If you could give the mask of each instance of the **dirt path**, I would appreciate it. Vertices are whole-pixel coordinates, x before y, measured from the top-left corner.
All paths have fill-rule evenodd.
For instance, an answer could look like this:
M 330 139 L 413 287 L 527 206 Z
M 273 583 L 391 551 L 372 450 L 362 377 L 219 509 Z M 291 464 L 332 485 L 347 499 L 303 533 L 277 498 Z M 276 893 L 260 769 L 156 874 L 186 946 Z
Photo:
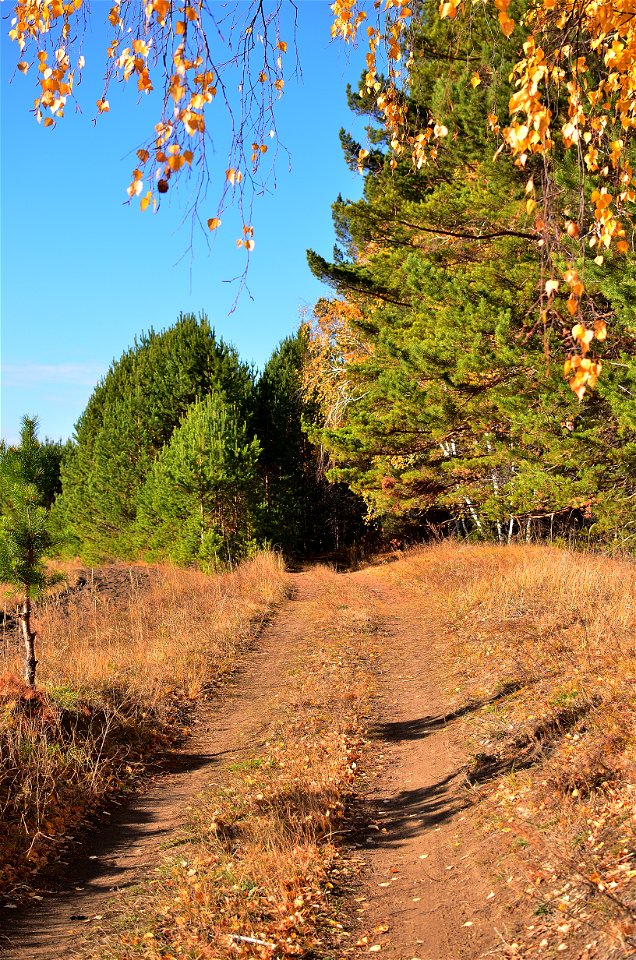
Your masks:
M 449 716 L 441 687 L 433 633 L 435 621 L 426 606 L 426 598 L 396 594 L 394 586 L 388 587 L 381 569 L 356 574 L 374 595 L 386 634 L 380 648 L 380 720 L 373 731 L 382 768 L 367 799 L 368 829 L 362 852 L 368 901 L 362 904 L 371 945 L 381 944 L 379 956 L 397 960 L 461 960 L 481 957 L 495 946 L 501 917 L 485 876 L 488 851 L 467 818 L 468 796 L 461 751 L 452 734 L 453 716 Z M 383 926 L 389 926 L 388 934 L 377 936 Z
M 177 837 L 187 807 L 199 791 L 222 774 L 223 768 L 259 744 L 259 738 L 274 709 L 288 670 L 302 653 L 304 605 L 312 600 L 312 579 L 292 573 L 293 597 L 263 632 L 255 648 L 241 659 L 232 684 L 219 701 L 204 708 L 200 721 L 184 748 L 170 752 L 165 770 L 138 799 L 111 816 L 108 829 L 101 831 L 90 854 L 69 866 L 69 887 L 46 897 L 39 905 L 22 911 L 0 927 L 0 955 L 7 960 L 58 960 L 83 955 L 82 941 L 98 942 L 101 923 L 108 924 L 120 911 L 118 892 L 130 888 L 158 865 L 170 843 Z
M 466 792 L 452 726 L 440 691 L 425 602 L 397 596 L 380 569 L 350 575 L 369 593 L 383 627 L 376 645 L 380 666 L 379 720 L 372 730 L 381 767 L 363 804 L 363 828 L 358 855 L 363 859 L 365 898 L 359 905 L 368 945 L 360 944 L 361 956 L 371 947 L 380 945 L 379 956 L 394 960 L 477 960 L 495 945 L 493 900 L 482 870 L 483 851 L 465 813 Z M 231 691 L 216 703 L 208 705 L 186 747 L 170 754 L 167 770 L 141 798 L 112 817 L 110 828 L 102 833 L 90 857 L 70 866 L 70 888 L 48 896 L 39 906 L 15 917 L 10 929 L 0 930 L 0 954 L 8 960 L 46 960 L 87 956 L 99 942 L 100 930 L 120 914 L 120 891 L 132 887 L 159 865 L 167 848 L 178 836 L 186 808 L 205 785 L 222 781 L 225 767 L 256 747 L 273 716 L 289 670 L 302 660 L 307 643 L 305 625 L 318 589 L 310 574 L 290 575 L 296 594 L 264 631 L 255 648 L 242 659 Z

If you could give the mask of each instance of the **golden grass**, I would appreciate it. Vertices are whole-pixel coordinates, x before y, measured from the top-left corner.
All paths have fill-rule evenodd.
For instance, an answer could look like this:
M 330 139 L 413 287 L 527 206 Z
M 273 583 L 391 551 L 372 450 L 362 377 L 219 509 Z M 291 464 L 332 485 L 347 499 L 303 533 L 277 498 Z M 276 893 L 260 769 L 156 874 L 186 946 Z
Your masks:
M 122 930 L 102 946 L 104 956 L 117 960 L 142 956 L 150 960 L 174 956 L 212 958 L 330 955 L 350 942 L 330 890 L 346 881 L 352 868 L 337 840 L 343 825 L 344 811 L 358 776 L 364 724 L 373 690 L 372 668 L 375 622 L 364 592 L 326 568 L 311 572 L 318 587 L 315 607 L 307 613 L 305 644 L 277 693 L 275 713 L 270 718 L 264 747 L 226 770 L 221 783 L 198 799 L 192 810 L 188 844 L 178 846 L 178 855 L 160 869 L 160 894 L 133 901 Z
M 503 940 L 502 953 L 509 956 L 605 958 L 631 956 L 636 946 L 636 569 L 635 562 L 541 546 L 491 547 L 447 544 L 407 554 L 386 573 L 411 601 L 424 593 L 438 620 L 441 654 L 447 665 L 447 684 L 456 708 L 468 708 L 461 724 L 473 752 L 466 773 L 491 828 L 501 832 L 505 841 L 500 864 L 505 883 L 517 896 L 525 923 Z
M 284 593 L 282 561 L 275 554 L 260 554 L 229 573 L 209 575 L 193 570 L 120 565 L 111 569 L 114 591 L 91 587 L 91 572 L 86 570 L 87 586 L 70 604 L 44 606 L 34 622 L 37 632 L 38 682 L 45 688 L 62 684 L 92 688 L 124 682 L 132 698 L 149 702 L 160 702 L 171 684 L 195 697 L 203 684 L 210 681 L 232 663 L 239 645 L 258 628 Z M 4 670 L 21 673 L 21 653 L 15 644 L 5 657 Z
M 192 701 L 226 674 L 285 592 L 284 568 L 277 554 L 261 554 L 228 574 L 210 576 L 174 568 L 110 568 L 109 577 L 114 592 L 86 588 L 59 606 L 47 605 L 37 618 L 38 691 L 33 695 L 15 675 L 21 673 L 21 654 L 15 642 L 6 643 L 0 688 L 0 805 L 5 833 L 0 851 L 0 890 L 18 897 L 38 871 L 47 864 L 72 833 L 109 795 L 121 791 L 140 773 L 144 762 L 162 745 L 180 733 L 190 714 Z

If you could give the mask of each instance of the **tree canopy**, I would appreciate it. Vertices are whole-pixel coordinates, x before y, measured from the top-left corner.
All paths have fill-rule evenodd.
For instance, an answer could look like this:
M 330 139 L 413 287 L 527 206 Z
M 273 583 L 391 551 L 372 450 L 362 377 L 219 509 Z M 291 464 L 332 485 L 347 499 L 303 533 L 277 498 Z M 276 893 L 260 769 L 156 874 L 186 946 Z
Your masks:
M 378 121 L 373 97 L 352 92 L 352 109 L 369 115 L 372 149 L 366 162 L 364 199 L 353 203 L 339 197 L 332 210 L 339 244 L 331 261 L 310 250 L 311 270 L 334 287 L 339 297 L 317 306 L 310 330 L 310 361 L 305 375 L 310 388 L 319 392 L 325 425 L 313 435 L 327 446 L 335 464 L 331 473 L 365 497 L 373 514 L 385 517 L 425 515 L 433 506 L 480 535 L 508 536 L 559 524 L 585 526 L 627 543 L 633 535 L 632 477 L 635 433 L 632 404 L 635 363 L 634 284 L 619 255 L 588 267 L 588 307 L 597 324 L 612 323 L 614 339 L 600 344 L 606 369 L 594 392 L 576 399 L 554 360 L 572 341 L 568 315 L 538 313 L 544 277 L 543 252 L 523 210 L 529 171 L 493 160 L 493 133 L 483 121 L 493 101 L 508 101 L 511 63 L 498 55 L 486 15 L 473 17 L 473 28 L 453 57 L 447 56 L 452 28 L 424 12 L 416 47 L 427 52 L 412 65 L 408 112 L 416 115 L 432 104 L 449 134 L 436 162 L 413 171 L 409 156 L 396 158 Z M 577 186 L 568 157 L 564 155 L 558 173 L 563 205 L 576 202 Z M 341 137 L 348 163 L 357 163 L 360 146 L 344 133 Z M 469 84 L 470 73 L 488 67 L 488 82 Z
M 97 386 L 76 426 L 76 445 L 63 467 L 63 500 L 70 527 L 84 546 L 84 553 L 95 552 L 95 556 L 124 556 L 135 550 L 134 531 L 138 505 L 138 496 L 155 459 L 193 404 L 215 391 L 236 407 L 242 417 L 249 417 L 253 384 L 252 372 L 239 359 L 234 349 L 217 339 L 206 316 L 181 315 L 175 326 L 159 333 L 152 330 L 144 334 L 115 362 L 102 382 Z

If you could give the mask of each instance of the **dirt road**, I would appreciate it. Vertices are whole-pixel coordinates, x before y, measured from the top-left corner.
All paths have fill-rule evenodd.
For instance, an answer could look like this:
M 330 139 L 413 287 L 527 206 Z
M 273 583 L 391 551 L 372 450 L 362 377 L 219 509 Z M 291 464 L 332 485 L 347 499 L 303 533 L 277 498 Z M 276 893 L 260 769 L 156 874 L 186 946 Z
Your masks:
M 361 954 L 377 944 L 388 960 L 466 960 L 483 956 L 495 944 L 493 899 L 483 871 L 481 844 L 465 811 L 467 792 L 461 772 L 462 759 L 452 736 L 452 725 L 439 684 L 430 632 L 432 622 L 421 605 L 395 595 L 385 582 L 381 568 L 341 576 L 355 578 L 376 610 L 382 628 L 372 644 L 377 655 L 379 696 L 370 737 L 378 768 L 361 803 L 362 830 L 358 844 L 365 894 L 358 898 L 361 929 L 368 932 L 360 941 Z M 0 953 L 8 960 L 49 960 L 94 955 L 101 933 L 121 911 L 121 891 L 135 887 L 159 863 L 178 836 L 186 808 L 204 785 L 222 783 L 224 770 L 256 745 L 273 716 L 290 671 L 301 669 L 307 642 L 306 618 L 314 616 L 321 583 L 310 572 L 290 575 L 294 594 L 240 662 L 231 688 L 217 701 L 202 708 L 199 721 L 185 747 L 170 753 L 164 771 L 136 801 L 119 809 L 97 837 L 89 855 L 70 865 L 67 887 L 49 895 L 27 912 L 16 912 L 0 927 Z
M 470 796 L 463 770 L 462 746 L 453 738 L 454 715 L 450 713 L 440 684 L 438 647 L 433 634 L 436 625 L 423 600 L 388 588 L 381 571 L 367 570 L 357 575 L 373 593 L 385 631 L 381 652 L 379 719 L 372 731 L 383 764 L 365 804 L 368 831 L 364 846 L 365 873 L 368 885 L 368 925 L 371 930 L 385 923 L 390 927 L 381 955 L 392 960 L 460 960 L 480 957 L 495 945 L 500 916 L 487 880 L 487 848 L 472 826 L 467 812 Z

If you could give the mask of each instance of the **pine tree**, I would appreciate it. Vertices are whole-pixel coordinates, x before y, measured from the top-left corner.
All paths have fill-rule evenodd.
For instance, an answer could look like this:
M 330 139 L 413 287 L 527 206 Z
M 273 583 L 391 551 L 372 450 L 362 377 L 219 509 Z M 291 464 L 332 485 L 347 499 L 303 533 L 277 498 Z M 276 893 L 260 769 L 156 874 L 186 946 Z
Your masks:
M 219 391 L 246 417 L 251 416 L 252 374 L 233 349 L 217 339 L 206 318 L 182 315 L 175 326 L 158 334 L 152 331 L 142 335 L 112 368 L 96 389 L 76 427 L 76 447 L 63 468 L 63 491 L 66 513 L 80 542 L 83 555 L 93 560 L 134 555 L 135 547 L 134 533 L 138 495 L 157 455 L 170 438 L 191 404 L 206 397 L 212 391 Z
M 542 282 L 539 234 L 520 214 L 535 161 L 530 156 L 523 171 L 492 155 L 496 151 L 484 118 L 491 113 L 506 118 L 509 67 L 477 14 L 471 20 L 471 34 L 458 35 L 425 11 L 421 19 L 408 111 L 421 116 L 429 110 L 449 131 L 436 161 L 414 173 L 408 160 L 394 168 L 384 152 L 384 132 L 371 130 L 372 148 L 362 201 L 338 200 L 332 209 L 339 245 L 332 263 L 310 250 L 309 264 L 316 275 L 330 283 L 352 312 L 325 352 L 325 366 L 340 365 L 342 396 L 339 421 L 314 435 L 328 447 L 337 465 L 331 475 L 350 484 L 379 516 L 422 515 L 433 506 L 447 509 L 454 521 L 479 534 L 501 538 L 567 524 L 583 524 L 625 540 L 633 517 L 634 420 L 627 399 L 633 393 L 635 337 L 632 280 L 609 259 L 600 271 L 588 266 L 587 283 L 594 317 L 612 319 L 613 344 L 604 346 L 607 373 L 581 404 L 575 400 L 561 373 L 559 359 L 569 349 L 571 321 L 561 293 L 549 320 L 536 320 Z M 564 207 L 576 197 L 571 168 L 564 160 L 561 177 Z M 360 145 L 343 135 L 347 163 L 358 165 Z M 354 109 L 373 118 L 373 106 L 357 93 L 349 98 Z M 623 521 L 611 506 L 620 495 Z M 358 349 L 347 360 L 350 342 L 358 339 Z M 471 75 L 480 82 L 471 88 Z
M 139 494 L 139 509 L 136 527 L 140 544 L 160 556 L 182 565 L 196 563 L 206 568 L 234 562 L 247 555 L 254 545 L 261 490 L 258 474 L 259 443 L 256 439 L 248 440 L 246 423 L 236 407 L 226 402 L 220 393 L 215 391 L 189 407 L 181 422 L 157 457 Z
M 38 442 L 36 418 L 24 416 L 18 446 L 10 447 L 0 444 L 0 580 L 17 588 L 20 593 L 20 607 L 19 618 L 25 646 L 25 681 L 30 687 L 35 685 L 37 661 L 35 651 L 36 635 L 31 626 L 32 601 L 47 586 L 60 578 L 47 573 L 44 560 L 53 543 L 49 525 L 49 507 L 56 484 L 56 466 L 59 462 L 57 445 Z

